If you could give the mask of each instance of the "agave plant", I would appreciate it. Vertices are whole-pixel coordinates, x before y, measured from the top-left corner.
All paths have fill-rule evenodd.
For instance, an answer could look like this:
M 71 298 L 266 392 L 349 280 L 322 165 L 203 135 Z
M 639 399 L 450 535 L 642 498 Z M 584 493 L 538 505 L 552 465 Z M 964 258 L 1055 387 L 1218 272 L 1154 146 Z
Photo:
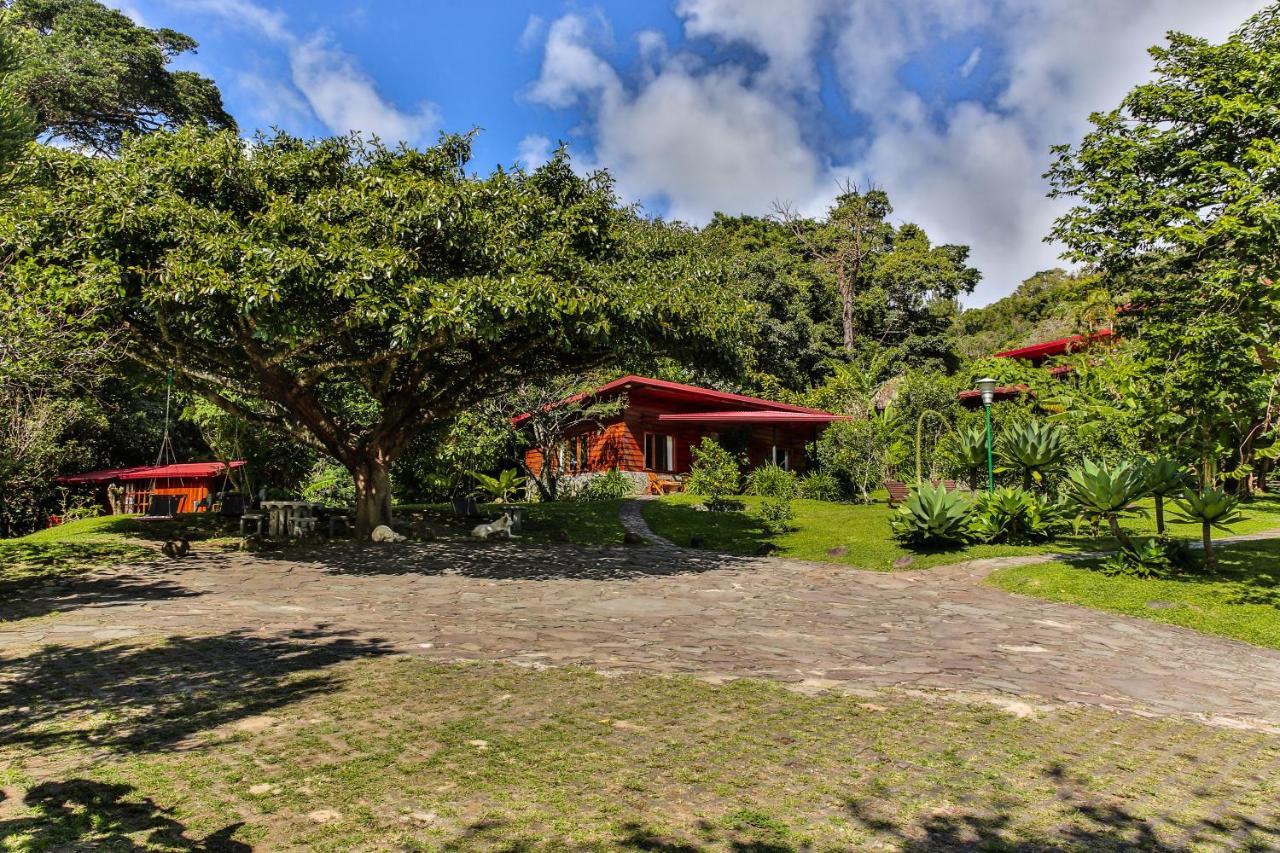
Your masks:
M 526 478 L 518 475 L 517 469 L 507 469 L 500 472 L 499 476 L 495 477 L 472 471 L 472 476 L 476 482 L 478 489 L 495 502 L 502 503 L 508 500 L 511 494 L 524 485 Z
M 1067 529 L 1074 514 L 1072 506 L 1062 498 L 1052 499 L 1018 487 L 1000 487 L 990 494 L 981 495 L 978 499 L 971 520 L 971 532 L 974 537 L 988 543 L 1011 542 L 1015 543 L 1048 541 Z
M 941 485 L 935 487 L 927 483 L 921 483 L 915 487 L 894 516 L 890 517 L 890 525 L 895 536 L 910 544 L 921 546 L 933 546 L 961 544 L 965 541 L 969 528 L 969 517 L 973 506 L 957 492 L 949 492 Z
M 1202 537 L 1206 567 L 1213 568 L 1216 564 L 1216 556 L 1213 551 L 1211 535 L 1211 527 L 1228 532 L 1228 525 L 1241 521 L 1243 516 L 1238 512 L 1239 498 L 1209 487 L 1200 493 L 1184 487 L 1182 499 L 1175 503 L 1187 521 L 1201 523 Z
M 1165 534 L 1164 511 L 1164 501 L 1167 496 L 1181 494 L 1186 484 L 1186 474 L 1176 462 L 1166 458 L 1160 458 L 1147 463 L 1144 469 L 1144 476 L 1146 492 L 1154 496 L 1157 534 L 1161 535 Z
M 1024 488 L 1031 489 L 1034 483 L 1042 483 L 1045 473 L 1060 465 L 1065 454 L 1064 433 L 1060 428 L 1037 421 L 1030 421 L 1012 428 L 1002 435 L 998 449 L 1003 465 L 1001 470 L 1014 470 L 1022 472 Z
M 981 425 L 976 425 L 966 429 L 960 430 L 953 434 L 950 441 L 956 461 L 967 471 L 970 488 L 977 493 L 979 486 L 979 478 L 988 461 L 985 428 Z
M 1133 463 L 1127 462 L 1112 466 L 1098 465 L 1087 459 L 1081 466 L 1068 473 L 1067 496 L 1087 515 L 1107 521 L 1112 535 L 1121 543 L 1122 547 L 1132 550 L 1133 546 L 1129 538 L 1120 527 L 1118 521 L 1120 516 L 1130 511 L 1130 504 L 1145 493 L 1146 487 L 1142 469 Z

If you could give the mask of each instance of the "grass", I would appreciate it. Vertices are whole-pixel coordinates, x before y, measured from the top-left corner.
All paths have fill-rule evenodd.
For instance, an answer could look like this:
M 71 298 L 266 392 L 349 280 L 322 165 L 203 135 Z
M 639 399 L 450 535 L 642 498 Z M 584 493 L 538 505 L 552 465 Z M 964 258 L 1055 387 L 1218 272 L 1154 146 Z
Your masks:
M 854 849 L 1268 849 L 1279 843 L 1280 737 L 1079 708 L 1044 710 L 1024 719 L 992 708 L 885 691 L 869 697 L 799 695 L 773 683 L 745 680 L 715 687 L 689 678 L 605 677 L 575 669 L 534 670 L 490 664 L 440 666 L 405 657 L 347 657 L 336 643 L 333 660 L 296 641 L 215 637 L 172 640 L 167 645 L 101 644 L 86 650 L 48 647 L 6 661 L 9 678 L 0 684 L 0 782 L 10 796 L 0 809 L 0 849 L 248 849 L 278 849 L 771 851 Z
M 1104 575 L 1095 563 L 1050 563 L 1004 569 L 990 575 L 986 581 L 1010 592 L 1072 603 L 1189 628 L 1280 650 L 1280 540 L 1227 544 L 1218 549 L 1219 565 L 1215 571 L 1184 571 L 1153 579 Z
M 914 569 L 980 558 L 1059 552 L 1072 553 L 1114 549 L 1116 543 L 1108 537 L 1070 537 L 1041 545 L 978 545 L 943 551 L 919 552 L 902 547 L 890 534 L 888 519 L 894 511 L 884 503 L 850 504 L 797 499 L 793 504 L 796 515 L 793 532 L 773 536 L 764 531 L 754 513 L 762 499 L 750 496 L 740 497 L 746 511 L 726 513 L 697 512 L 693 507 L 704 499 L 693 495 L 679 493 L 645 505 L 645 518 L 656 532 L 684 546 L 695 536 L 701 537 L 706 548 L 737 554 L 755 554 L 766 544 L 774 546 L 779 556 L 839 563 L 870 570 Z M 1280 497 L 1266 495 L 1243 506 L 1244 521 L 1232 528 L 1234 533 L 1250 533 L 1280 528 Z M 1149 514 L 1126 520 L 1125 527 L 1137 535 L 1154 534 L 1154 518 L 1149 500 L 1138 504 Z M 1170 534 L 1199 540 L 1198 525 L 1170 521 Z M 1167 520 L 1174 514 L 1166 509 Z

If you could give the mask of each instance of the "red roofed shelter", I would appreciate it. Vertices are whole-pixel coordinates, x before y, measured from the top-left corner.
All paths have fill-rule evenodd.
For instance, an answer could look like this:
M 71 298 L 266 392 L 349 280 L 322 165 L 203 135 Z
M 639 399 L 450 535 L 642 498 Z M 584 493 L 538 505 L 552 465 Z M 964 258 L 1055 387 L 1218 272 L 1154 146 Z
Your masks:
M 657 379 L 629 375 L 564 402 L 576 402 L 626 396 L 622 413 L 593 427 L 586 427 L 569 437 L 553 465 L 561 465 L 565 475 L 604 473 L 613 469 L 667 480 L 689 471 L 692 461 L 691 449 L 707 436 L 745 451 L 750 467 L 772 462 L 790 470 L 803 471 L 806 467 L 805 444 L 815 440 L 827 425 L 846 416 L 800 406 Z M 525 452 L 525 463 L 533 472 L 540 472 L 545 461 L 537 448 Z M 517 427 L 529 416 L 525 414 L 512 419 Z
M 169 495 L 179 497 L 177 512 L 193 512 L 201 501 L 215 492 L 221 491 L 229 473 L 245 465 L 244 460 L 235 460 L 228 463 L 213 462 L 176 463 L 154 466 L 138 466 L 102 470 L 57 477 L 54 482 L 65 485 L 84 485 L 96 487 L 104 507 L 111 509 L 106 494 L 107 487 L 115 482 L 123 487 L 122 511 L 126 514 L 145 513 L 152 495 Z

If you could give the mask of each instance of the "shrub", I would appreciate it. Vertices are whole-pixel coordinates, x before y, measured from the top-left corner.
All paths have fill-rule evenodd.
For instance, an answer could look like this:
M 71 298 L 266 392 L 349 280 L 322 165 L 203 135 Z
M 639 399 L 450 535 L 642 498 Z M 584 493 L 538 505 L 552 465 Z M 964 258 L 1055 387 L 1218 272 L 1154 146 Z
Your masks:
M 1119 526 L 1118 518 L 1128 511 L 1129 505 L 1145 493 L 1145 481 L 1142 470 L 1132 463 L 1128 462 L 1112 465 L 1098 465 L 1090 460 L 1085 460 L 1084 465 L 1068 473 L 1067 494 L 1086 516 L 1107 521 L 1112 534 L 1120 543 L 1122 547 L 1133 548 L 1133 544 Z
M 888 413 L 863 419 L 838 421 L 829 425 L 818 442 L 818 455 L 822 469 L 837 478 L 847 495 L 862 502 L 869 502 L 871 492 L 877 488 L 891 466 L 905 458 L 907 444 L 901 423 L 893 414 Z
M 1183 489 L 1183 498 L 1175 503 L 1186 520 L 1201 524 L 1205 564 L 1209 568 L 1216 566 L 1216 556 L 1212 548 L 1211 528 L 1229 531 L 1228 525 L 1238 522 L 1243 518 L 1238 511 L 1239 499 L 1215 489 L 1208 488 L 1201 492 Z
M 762 525 L 769 534 L 776 535 L 788 532 L 793 528 L 791 523 L 794 519 L 794 512 L 790 499 L 776 496 L 767 497 L 762 503 L 759 512 L 759 517 Z
M 823 472 L 814 472 L 800 479 L 798 485 L 798 492 L 801 497 L 813 500 L 828 501 L 837 501 L 840 497 L 840 488 L 839 483 L 833 475 Z
M 523 486 L 526 481 L 525 477 L 519 476 L 517 470 L 513 468 L 504 470 L 496 477 L 473 471 L 471 475 L 476 483 L 477 490 L 492 501 L 500 503 L 509 500 L 511 495 Z
M 1130 546 L 1122 546 L 1120 550 L 1107 557 L 1103 562 L 1101 568 L 1104 573 L 1113 576 L 1123 576 L 1150 579 L 1162 575 L 1172 567 L 1168 543 L 1159 538 L 1148 538 Z
M 739 492 L 741 479 L 738 463 L 731 453 L 710 437 L 704 437 L 697 447 L 692 448 L 692 463 L 690 473 L 686 481 L 686 489 L 690 492 L 716 500 Z
M 638 490 L 638 485 L 635 480 L 616 468 L 608 472 L 592 476 L 588 479 L 578 495 L 578 499 L 584 501 L 595 501 L 618 500 L 634 496 Z
M 1049 541 L 1070 529 L 1074 511 L 1072 506 L 1063 499 L 1050 499 L 1020 487 L 1000 487 L 990 494 L 981 494 L 977 499 L 971 521 L 971 535 L 977 540 L 988 543 L 1020 543 Z
M 985 481 L 988 459 L 986 439 L 986 430 L 984 425 L 975 425 L 966 429 L 962 429 L 948 436 L 945 442 L 945 449 L 954 465 L 964 472 L 971 489 L 976 492 Z
M 1037 421 L 1030 421 L 1009 428 L 1002 435 L 997 445 L 997 449 L 1003 464 L 1002 469 L 1022 472 L 1024 488 L 1031 489 L 1034 483 L 1041 483 L 1047 473 L 1058 466 L 1065 456 L 1064 433 L 1060 428 Z
M 969 518 L 973 507 L 959 492 L 948 492 L 943 485 L 935 487 L 924 482 L 912 489 L 908 498 L 890 519 L 891 529 L 897 538 L 911 545 L 929 547 L 957 545 L 964 542 L 969 532 Z
M 758 467 L 749 474 L 746 483 L 746 490 L 748 494 L 789 500 L 795 497 L 798 491 L 797 478 L 794 473 L 790 472 L 773 463 L 769 463 Z

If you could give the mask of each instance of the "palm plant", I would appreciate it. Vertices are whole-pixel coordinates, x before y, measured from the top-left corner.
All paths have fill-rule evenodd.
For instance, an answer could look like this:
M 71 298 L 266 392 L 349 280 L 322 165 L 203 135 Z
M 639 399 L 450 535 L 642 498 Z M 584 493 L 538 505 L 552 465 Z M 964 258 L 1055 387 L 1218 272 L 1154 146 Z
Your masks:
M 500 472 L 498 478 L 473 471 L 471 475 L 476 482 L 478 489 L 497 503 L 502 503 L 507 501 L 512 493 L 524 485 L 526 478 L 518 475 L 517 469 L 507 469 Z
M 1239 498 L 1208 487 L 1200 493 L 1184 487 L 1182 500 L 1177 501 L 1176 505 L 1187 521 L 1201 523 L 1202 539 L 1206 567 L 1211 569 L 1216 566 L 1216 557 L 1212 547 L 1211 528 L 1215 527 L 1228 532 L 1228 525 L 1241 521 L 1243 516 L 1238 512 Z
M 969 527 L 968 520 L 973 506 L 957 492 L 949 492 L 941 485 L 935 487 L 925 482 L 916 486 L 894 516 L 890 517 L 890 526 L 896 536 L 910 544 L 928 546 L 962 544 L 967 536 Z
M 1167 458 L 1160 458 L 1147 463 L 1144 470 L 1146 492 L 1154 496 L 1155 504 L 1155 512 L 1157 533 L 1162 536 L 1165 532 L 1164 513 L 1164 501 L 1167 496 L 1181 493 L 1186 484 L 1186 475 L 1182 468 L 1175 462 Z
M 967 429 L 959 430 L 952 435 L 951 444 L 956 461 L 967 471 L 970 488 L 976 493 L 979 489 L 979 477 L 988 460 L 986 431 L 983 425 L 975 425 Z
M 1012 428 L 1003 434 L 999 443 L 999 453 L 1004 465 L 1001 470 L 1017 470 L 1022 472 L 1024 488 L 1031 489 L 1034 483 L 1042 483 L 1045 473 L 1060 465 L 1065 454 L 1064 433 L 1060 428 L 1038 421 L 1030 421 Z
M 1118 518 L 1130 510 L 1130 504 L 1145 493 L 1146 485 L 1142 469 L 1129 461 L 1114 466 L 1098 465 L 1087 459 L 1082 466 L 1069 471 L 1067 482 L 1067 496 L 1078 505 L 1086 515 L 1107 521 L 1112 534 L 1125 548 L 1133 549 L 1132 542 L 1119 525 Z

